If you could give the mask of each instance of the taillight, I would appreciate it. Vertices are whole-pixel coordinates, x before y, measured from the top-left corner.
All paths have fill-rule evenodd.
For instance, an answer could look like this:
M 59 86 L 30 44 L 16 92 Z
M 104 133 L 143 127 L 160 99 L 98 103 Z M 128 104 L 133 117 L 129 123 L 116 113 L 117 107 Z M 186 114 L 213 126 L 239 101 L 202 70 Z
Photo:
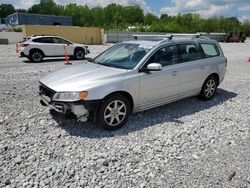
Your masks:
M 228 62 L 227 58 L 225 56 L 225 66 L 227 66 L 227 62 Z
M 21 47 L 26 47 L 30 45 L 31 44 L 25 43 L 21 43 Z

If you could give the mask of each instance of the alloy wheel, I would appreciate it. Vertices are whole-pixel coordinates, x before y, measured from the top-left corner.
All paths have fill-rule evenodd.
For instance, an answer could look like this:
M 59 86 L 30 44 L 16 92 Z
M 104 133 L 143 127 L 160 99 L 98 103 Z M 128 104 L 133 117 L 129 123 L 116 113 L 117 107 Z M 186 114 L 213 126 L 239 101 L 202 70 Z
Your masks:
M 206 97 L 211 97 L 214 93 L 216 89 L 216 83 L 212 78 L 210 81 L 209 79 L 207 83 L 206 84 L 205 89 L 205 93 Z
M 126 115 L 127 111 L 127 110 L 126 106 L 124 102 L 120 100 L 117 100 L 110 102 L 107 106 L 104 111 L 104 119 L 106 123 L 110 126 L 116 126 L 120 124 L 124 119 Z
M 79 50 L 79 51 L 76 52 L 76 58 L 79 59 L 83 59 L 84 57 L 84 52 Z
M 42 59 L 42 54 L 38 52 L 34 52 L 32 55 L 32 59 L 36 62 L 40 62 Z

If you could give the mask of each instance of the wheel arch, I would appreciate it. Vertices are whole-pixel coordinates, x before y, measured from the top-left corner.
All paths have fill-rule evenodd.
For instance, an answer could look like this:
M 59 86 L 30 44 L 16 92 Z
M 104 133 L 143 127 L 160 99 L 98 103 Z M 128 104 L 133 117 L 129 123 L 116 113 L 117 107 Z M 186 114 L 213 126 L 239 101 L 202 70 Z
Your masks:
M 104 100 L 109 97 L 116 94 L 120 94 L 124 96 L 128 99 L 130 103 L 131 109 L 130 113 L 132 113 L 134 106 L 134 101 L 132 96 L 129 92 L 120 90 L 121 91 L 115 91 L 111 93 L 110 93 L 103 98 L 103 100 Z
M 220 79 L 219 74 L 215 72 L 211 74 L 205 79 L 207 79 L 212 76 L 213 76 L 217 79 L 217 83 L 219 86 Z
M 86 51 L 84 47 L 76 46 L 78 47 L 75 47 L 74 51 L 74 55 L 76 51 L 79 50 L 83 50 L 86 55 Z
M 43 51 L 41 49 L 37 48 L 33 48 L 29 50 L 29 57 L 31 54 L 32 53 L 35 51 L 38 51 L 42 53 L 43 57 L 45 57 L 45 55 Z

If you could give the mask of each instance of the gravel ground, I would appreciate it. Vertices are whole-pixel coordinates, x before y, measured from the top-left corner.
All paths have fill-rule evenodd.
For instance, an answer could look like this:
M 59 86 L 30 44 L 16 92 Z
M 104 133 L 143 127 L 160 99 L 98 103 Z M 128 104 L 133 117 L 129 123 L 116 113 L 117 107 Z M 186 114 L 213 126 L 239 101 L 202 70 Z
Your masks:
M 0 187 L 129 187 L 239 187 L 250 187 L 250 63 L 246 62 L 250 54 L 250 40 L 243 44 L 221 44 L 228 59 L 228 69 L 226 77 L 213 100 L 205 102 L 194 97 L 150 110 L 132 115 L 126 125 L 117 131 L 107 131 L 100 129 L 89 123 L 64 120 L 50 114 L 48 109 L 39 105 L 38 86 L 38 79 L 47 73 L 66 66 L 64 59 L 48 60 L 38 64 L 24 62 L 15 55 L 15 45 L 4 45 L 0 46 L 0 172 Z M 93 57 L 111 45 L 104 46 L 90 46 L 91 53 L 88 57 Z

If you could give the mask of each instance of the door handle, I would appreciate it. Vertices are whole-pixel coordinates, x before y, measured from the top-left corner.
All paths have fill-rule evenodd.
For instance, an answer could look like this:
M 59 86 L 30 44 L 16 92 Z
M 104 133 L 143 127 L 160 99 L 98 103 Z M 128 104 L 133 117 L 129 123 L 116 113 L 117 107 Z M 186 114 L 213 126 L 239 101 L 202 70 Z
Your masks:
M 201 70 L 205 69 L 205 67 L 206 66 L 202 65 L 200 67 Z
M 175 76 L 179 73 L 177 71 L 173 71 L 171 72 L 172 76 Z

